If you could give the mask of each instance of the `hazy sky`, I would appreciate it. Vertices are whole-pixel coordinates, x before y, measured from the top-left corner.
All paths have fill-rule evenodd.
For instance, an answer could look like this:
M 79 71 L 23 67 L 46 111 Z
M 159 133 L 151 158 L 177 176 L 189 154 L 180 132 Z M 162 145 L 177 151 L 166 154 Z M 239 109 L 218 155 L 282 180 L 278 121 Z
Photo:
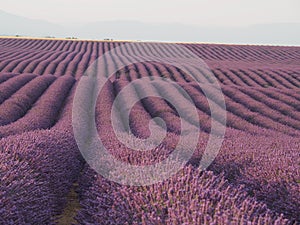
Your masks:
M 53 22 L 65 23 L 72 22 L 85 22 L 115 20 L 132 20 L 144 22 L 161 23 L 167 23 L 172 22 L 176 23 L 204 25 L 231 26 L 245 26 L 253 24 L 287 22 L 295 22 L 300 23 L 300 0 L 147 0 L 149 1 L 141 0 L 78 0 L 0 0 L 0 8 L 5 11 L 30 18 L 47 20 Z

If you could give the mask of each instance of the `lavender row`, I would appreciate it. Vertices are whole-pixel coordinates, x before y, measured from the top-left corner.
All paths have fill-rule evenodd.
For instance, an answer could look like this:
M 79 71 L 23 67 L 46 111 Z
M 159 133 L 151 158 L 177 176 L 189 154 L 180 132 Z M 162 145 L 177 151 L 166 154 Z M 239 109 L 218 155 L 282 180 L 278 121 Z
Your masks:
M 46 75 L 42 76 L 39 76 L 34 79 L 25 85 L 21 88 L 6 101 L 0 106 L 0 126 L 6 125 L 13 122 L 17 120 L 26 114 L 26 113 L 38 99 L 48 87 L 56 78 L 52 75 Z
M 64 103 L 65 98 L 67 98 L 69 92 L 73 85 L 75 81 L 73 77 L 69 76 L 63 76 L 57 79 L 45 92 L 38 100 L 35 104 L 23 117 L 16 121 L 10 124 L 4 126 L 0 126 L 0 137 L 4 137 L 15 134 L 21 133 L 27 131 L 38 129 L 45 129 L 49 128 L 54 125 Z M 50 77 L 54 77 L 51 74 Z
M 285 116 L 284 120 L 286 124 L 290 124 L 288 125 L 293 126 L 297 129 L 300 129 L 299 124 L 300 116 L 300 112 L 299 112 L 294 108 L 290 106 L 290 102 L 285 103 L 281 101 L 270 98 L 262 92 L 256 90 L 250 89 L 244 89 L 240 91 L 250 96 L 253 99 L 259 101 L 264 104 L 269 108 Z M 273 92 L 278 92 L 275 90 L 273 90 Z
M 72 136 L 68 133 L 55 130 L 48 130 L 44 131 L 36 131 L 6 138 L 0 141 L 0 153 L 1 157 L 0 164 L 0 206 L 0 224 L 54 224 L 55 217 L 61 213 L 63 208 L 66 203 L 66 196 L 75 181 L 82 166 L 81 158 L 75 142 Z
M 235 129 L 242 130 L 255 133 L 259 130 L 257 124 L 252 124 L 245 116 L 246 113 L 242 111 L 241 107 L 235 105 L 231 100 L 231 99 L 225 96 L 226 108 L 227 111 L 226 116 L 226 125 L 223 118 L 219 111 L 215 112 L 215 120 L 222 124 Z M 210 123 L 211 115 L 211 111 L 207 99 L 208 97 L 214 104 L 218 104 L 219 100 L 218 99 L 210 98 L 213 96 L 213 92 L 207 93 L 207 96 L 201 91 L 192 85 L 186 84 L 185 85 L 181 84 L 184 89 L 189 95 L 192 99 L 200 114 L 199 117 L 201 125 L 205 131 L 210 132 L 211 126 L 211 121 Z M 233 109 L 239 107 L 238 113 Z M 257 116 L 254 113 L 253 116 Z
M 293 125 L 293 120 L 277 111 L 277 109 L 273 109 L 263 103 L 262 103 L 260 99 L 254 99 L 250 96 L 235 88 L 224 86 L 222 89 L 223 93 L 227 96 L 234 102 L 238 103 L 242 107 L 236 108 L 236 113 L 242 113 L 245 112 L 240 110 L 243 108 L 251 112 L 255 112 L 259 114 L 254 117 L 249 118 L 255 123 L 260 124 L 265 127 L 270 128 L 282 132 L 293 134 L 297 129 L 297 124 Z
M 0 104 L 1 104 L 6 100 L 13 94 L 17 91 L 23 86 L 30 81 L 36 77 L 38 75 L 30 74 L 21 74 L 19 75 L 14 77 L 1 84 L 0 85 Z
M 96 105 L 96 122 L 99 135 L 104 145 L 108 151 L 117 158 L 123 161 L 135 164 L 147 163 L 146 160 L 142 161 L 140 160 L 143 159 L 142 155 L 152 158 L 157 156 L 157 152 L 149 151 L 143 153 L 135 151 L 132 152 L 130 148 L 126 147 L 118 138 L 115 132 L 119 132 L 123 139 L 129 136 L 131 132 L 137 137 L 141 138 L 141 145 L 143 142 L 144 138 L 148 138 L 149 134 L 149 121 L 151 118 L 145 110 L 139 101 L 134 106 L 129 116 L 129 127 L 127 127 L 122 119 L 126 110 L 128 101 L 133 101 L 138 100 L 135 92 L 134 88 L 132 86 L 131 90 L 121 97 L 118 103 L 119 109 L 116 114 L 117 118 L 111 118 L 111 113 L 112 105 L 115 100 L 114 92 L 117 94 L 122 91 L 123 85 L 129 84 L 126 81 L 120 82 L 107 82 L 102 91 Z M 114 119 L 117 123 L 117 127 L 113 128 L 112 125 L 112 119 Z M 123 151 L 118 151 L 119 147 L 123 149 Z M 137 146 L 139 143 L 135 143 Z
M 6 72 L 2 73 L 1 71 L 0 76 L 0 83 L 4 82 L 13 77 L 17 75 L 19 74 L 11 73 L 4 73 Z

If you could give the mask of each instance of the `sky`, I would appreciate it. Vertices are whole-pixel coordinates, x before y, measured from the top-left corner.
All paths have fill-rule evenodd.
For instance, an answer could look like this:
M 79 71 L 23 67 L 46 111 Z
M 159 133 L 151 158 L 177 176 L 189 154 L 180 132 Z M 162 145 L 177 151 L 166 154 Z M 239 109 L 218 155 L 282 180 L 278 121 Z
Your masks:
M 300 23 L 300 0 L 147 0 L 149 1 L 141 0 L 78 0 L 0 0 L 0 9 L 17 15 L 35 19 L 40 19 L 60 24 L 73 23 L 80 23 L 100 21 L 123 20 L 129 20 L 153 23 L 177 23 L 204 26 L 235 27 L 242 27 L 257 24 L 280 23 Z

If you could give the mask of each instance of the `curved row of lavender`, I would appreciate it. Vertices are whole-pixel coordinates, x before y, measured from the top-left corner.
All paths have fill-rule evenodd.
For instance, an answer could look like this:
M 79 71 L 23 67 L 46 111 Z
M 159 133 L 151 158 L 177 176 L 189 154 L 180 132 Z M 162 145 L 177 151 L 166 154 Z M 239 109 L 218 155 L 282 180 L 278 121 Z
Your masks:
M 5 74 L 1 74 L 1 78 L 8 78 L 6 79 L 2 79 L 2 83 L 3 82 L 13 77 L 11 75 L 14 75 L 15 77 L 6 82 L 4 83 L 6 84 L 1 85 L 0 90 L 1 95 L 0 104 L 1 104 L 20 88 L 31 80 L 36 76 L 32 74 L 24 74 L 17 76 L 16 75 L 16 74 L 7 73 Z M 10 76 L 6 76 L 6 75 L 10 75 Z
M 137 165 L 150 164 L 166 158 L 178 142 L 180 131 L 180 121 L 176 110 L 167 102 L 158 98 L 146 98 L 135 105 L 130 114 L 130 124 L 133 134 L 144 139 L 149 136 L 148 124 L 151 118 L 158 116 L 165 120 L 168 130 L 167 136 L 159 146 L 151 151 L 141 153 L 127 148 L 118 141 L 111 126 L 110 109 L 116 95 L 133 80 L 145 77 L 160 76 L 175 81 L 188 92 L 197 107 L 202 131 L 199 135 L 199 141 L 197 149 L 187 166 L 180 173 L 163 183 L 141 188 L 119 186 L 102 178 L 86 166 L 84 173 L 79 173 L 82 163 L 72 133 L 71 118 L 72 102 L 76 87 L 75 79 L 80 79 L 86 69 L 94 60 L 105 52 L 122 44 L 116 42 L 61 41 L 9 39 L 0 39 L 0 100 L 7 104 L 20 92 L 36 93 L 26 102 L 18 98 L 22 106 L 15 116 L 5 112 L 10 107 L 0 110 L 6 116 L 0 117 L 8 123 L 0 128 L 1 179 L 0 198 L 0 222 L 7 224 L 50 224 L 55 222 L 54 217 L 62 212 L 68 192 L 72 184 L 80 177 L 79 189 L 81 208 L 76 218 L 80 224 L 121 224 L 126 221 L 130 224 L 245 224 L 250 221 L 254 224 L 300 224 L 299 210 L 300 206 L 299 129 L 300 78 L 299 59 L 300 55 L 297 47 L 236 46 L 216 45 L 184 45 L 208 63 L 222 87 L 225 97 L 228 115 L 226 138 L 218 156 L 214 162 L 208 169 L 214 172 L 200 172 L 197 168 L 207 142 L 208 134 L 211 130 L 211 119 L 207 99 L 203 92 L 186 73 L 171 66 L 153 62 L 138 63 L 127 67 L 113 75 L 98 99 L 96 110 L 98 131 L 109 151 L 120 160 Z M 129 57 L 154 51 L 161 55 L 167 54 L 171 56 L 181 54 L 174 45 L 153 44 L 148 46 L 136 44 L 122 53 Z M 122 107 L 126 107 L 126 98 L 137 98 L 141 91 L 148 93 L 167 91 L 171 96 L 178 92 L 172 87 L 165 91 L 153 82 L 150 86 L 138 85 L 132 89 L 129 96 L 124 96 L 120 109 L 120 121 L 122 121 Z M 106 58 L 108 67 L 115 68 L 118 60 L 111 56 Z M 203 76 L 201 82 L 210 84 L 210 77 Z M 214 97 L 212 88 L 211 100 L 217 104 L 219 100 Z M 218 123 L 225 123 L 218 115 L 215 119 Z M 46 86 L 32 84 L 46 81 Z M 38 89 L 39 93 L 30 91 L 30 87 Z M 125 127 L 123 127 L 124 136 L 128 135 Z M 44 128 L 45 131 L 30 131 Z M 185 117 L 187 123 L 194 122 Z
M 0 224 L 55 224 L 54 218 L 61 213 L 66 203 L 66 197 L 73 183 L 77 178 L 82 166 L 82 160 L 74 139 L 70 133 L 64 132 L 57 130 L 40 131 L 26 132 L 19 135 L 14 135 L 0 140 L 0 211 Z
M 0 79 L 0 83 L 1 83 L 15 76 L 15 75 L 19 75 L 15 73 L 6 72 L 8 73 L 1 73 Z
M 44 76 L 39 76 L 35 79 L 34 79 L 26 85 L 25 85 L 12 95 L 5 101 L 1 104 L 0 109 L 0 125 L 3 126 L 14 122 L 25 115 L 26 113 L 43 93 L 48 87 L 56 78 L 52 75 L 46 75 Z M 5 81 L 4 85 L 7 83 Z
M 73 77 L 65 75 L 56 79 L 45 91 L 38 99 L 32 107 L 28 111 L 25 107 L 21 108 L 22 106 L 20 103 L 18 104 L 19 110 L 12 110 L 12 115 L 17 117 L 15 112 L 20 112 L 22 109 L 27 110 L 26 114 L 22 117 L 18 117 L 19 119 L 16 121 L 4 126 L 0 126 L 0 138 L 15 134 L 38 129 L 44 129 L 51 128 L 55 123 L 63 105 L 66 98 L 75 81 Z M 23 93 L 23 88 L 22 88 L 8 99 L 7 102 L 11 99 L 13 100 L 15 96 L 19 96 L 18 97 L 19 102 L 24 103 L 27 97 L 32 100 L 36 98 L 29 98 L 29 93 Z M 43 78 L 40 80 L 46 80 L 44 79 L 48 77 L 44 75 L 37 78 Z M 31 91 L 33 89 L 30 82 L 28 85 Z M 56 78 L 52 75 L 48 75 L 49 78 L 54 78 L 51 81 Z M 38 85 L 39 88 L 43 87 L 42 85 Z M 6 109 L 11 109 L 7 105 Z M 27 86 L 25 84 L 24 90 Z M 33 92 L 39 94 L 39 92 Z

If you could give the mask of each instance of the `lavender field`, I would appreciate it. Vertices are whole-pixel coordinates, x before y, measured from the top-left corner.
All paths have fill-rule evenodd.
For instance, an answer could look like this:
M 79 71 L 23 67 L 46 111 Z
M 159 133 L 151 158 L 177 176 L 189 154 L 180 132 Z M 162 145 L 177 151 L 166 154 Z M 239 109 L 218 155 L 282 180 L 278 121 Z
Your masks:
M 125 42 L 109 41 L 95 41 L 0 38 L 0 224 L 153 224 L 184 225 L 203 224 L 300 224 L 300 48 L 296 47 L 169 43 L 137 43 L 127 46 Z M 134 186 L 122 185 L 106 179 L 91 168 L 82 156 L 74 137 L 72 122 L 73 100 L 80 80 L 91 65 L 105 53 L 106 71 L 116 68 L 122 57 L 133 58 L 137 55 L 145 56 L 149 54 L 174 56 L 182 54 L 175 46 L 181 46 L 204 60 L 221 87 L 226 105 L 226 121 L 217 113 L 212 119 L 209 101 L 221 108 L 220 99 L 214 96 L 215 87 L 208 88 L 208 97 L 198 84 L 209 86 L 213 83 L 212 78 L 204 75 L 197 83 L 186 73 L 172 65 L 151 61 L 135 63 L 119 70 L 110 76 L 97 100 L 95 118 L 98 133 L 105 146 L 114 157 L 123 162 L 134 165 L 146 165 L 155 163 L 168 157 L 179 141 L 181 134 L 181 119 L 176 109 L 166 100 L 155 97 L 144 98 L 134 105 L 129 116 L 130 132 L 142 140 L 150 135 L 149 123 L 152 118 L 159 117 L 165 121 L 166 135 L 158 146 L 148 151 L 133 151 L 118 140 L 112 126 L 111 111 L 115 99 L 121 91 L 133 81 L 143 78 L 149 78 L 147 85 L 140 83 L 129 89 L 126 96 L 120 96 L 119 112 L 120 120 L 119 126 L 125 137 L 129 133 L 128 128 L 122 123 L 124 114 L 132 99 L 139 99 L 140 95 L 166 95 L 176 100 L 183 112 L 188 102 L 174 84 L 166 88 L 155 82 L 154 77 L 160 77 L 183 88 L 192 100 L 199 118 L 200 129 L 196 151 L 182 170 L 163 182 L 145 186 Z M 199 165 L 211 132 L 218 136 L 218 130 L 212 129 L 212 122 L 226 126 L 225 137 L 218 155 L 206 170 L 200 170 Z M 116 54 L 106 54 L 122 45 L 126 47 Z M 183 123 L 194 124 L 193 118 L 186 116 Z M 141 142 L 138 146 L 146 145 Z

